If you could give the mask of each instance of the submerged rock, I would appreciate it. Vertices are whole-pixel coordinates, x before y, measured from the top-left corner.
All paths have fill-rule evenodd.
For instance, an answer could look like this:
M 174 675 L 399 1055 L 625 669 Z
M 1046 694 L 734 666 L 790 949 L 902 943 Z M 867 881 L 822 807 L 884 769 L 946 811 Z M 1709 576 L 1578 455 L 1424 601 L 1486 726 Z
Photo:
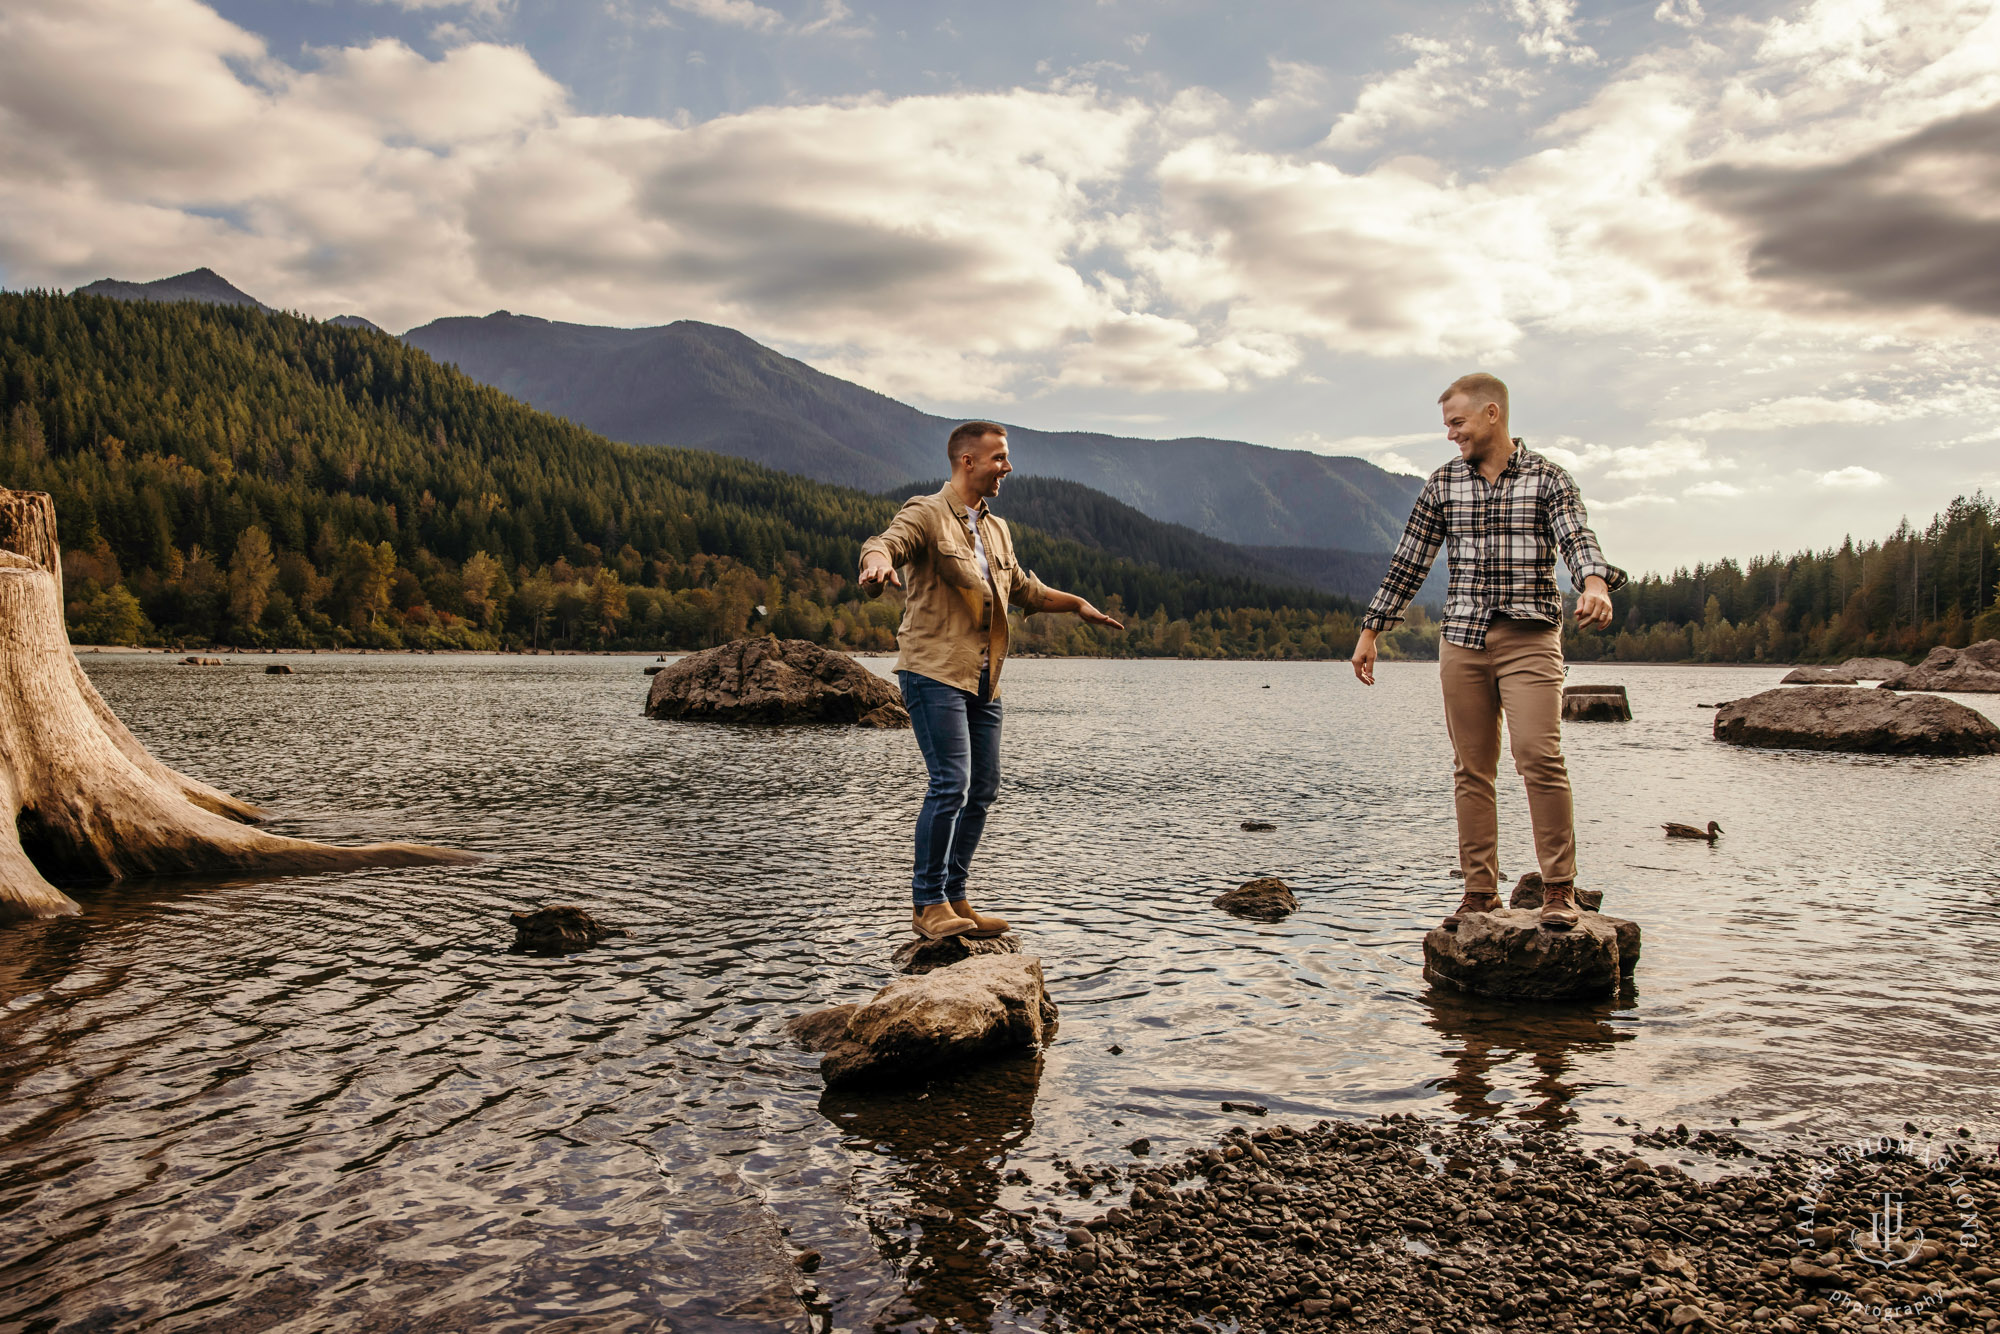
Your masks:
M 264 669 L 265 674 L 276 675 L 295 674 L 295 669 L 287 664 L 269 664 Z
M 1858 676 L 1841 668 L 1833 668 L 1809 666 L 1800 666 L 1793 669 L 1781 680 L 1780 685 L 1854 685 L 1858 683 Z
M 2000 639 L 1981 641 L 1962 649 L 1940 646 L 1932 650 L 1922 663 L 1900 669 L 1882 680 L 1881 688 L 1890 690 L 1971 693 L 2000 693 Z
M 1561 1000 L 1600 997 L 1614 992 L 1626 968 L 1620 935 L 1630 938 L 1635 964 L 1640 930 L 1635 924 L 1589 912 L 1580 913 L 1577 925 L 1566 931 L 1543 930 L 1537 910 L 1505 909 L 1490 913 L 1472 913 L 1462 918 L 1455 932 L 1435 927 L 1424 936 L 1424 978 L 1433 983 L 1477 995 L 1505 999 Z
M 1017 953 L 972 957 L 921 975 L 897 979 L 866 1002 L 805 1015 L 792 1021 L 788 1029 L 803 1045 L 822 1052 L 821 1071 L 829 1087 L 892 1081 L 1047 1043 L 1057 1032 L 1058 1012 L 1046 991 L 1039 959 Z
M 1270 922 L 1280 921 L 1298 909 L 1298 902 L 1286 883 L 1277 877 L 1259 877 L 1212 899 L 1212 905 L 1239 917 Z
M 883 728 L 909 727 L 909 716 L 895 687 L 844 654 L 801 640 L 765 638 L 747 638 L 681 658 L 653 676 L 645 712 L 653 718 L 772 724 L 827 723 Z
M 1245 820 L 1240 823 L 1240 828 L 1247 832 L 1274 832 L 1277 827 L 1275 823 L 1261 820 Z
M 1885 689 L 1863 691 L 1836 687 L 1805 686 L 1771 690 L 1726 704 L 1717 710 L 1712 732 L 1716 739 L 1734 745 L 1901 755 L 1960 756 L 2000 753 L 2000 728 L 1983 715 L 1959 703 L 1930 695 L 1899 695 Z
M 516 932 L 515 951 L 538 953 L 563 953 L 586 949 L 611 936 L 625 936 L 625 931 L 598 922 L 583 908 L 567 905 L 551 905 L 530 912 L 516 911 L 509 916 Z
M 892 961 L 898 972 L 913 975 L 923 975 L 974 957 L 1004 954 L 1017 954 L 1021 951 L 1018 938 L 1008 932 L 996 937 L 975 938 L 959 935 L 933 940 L 916 937 L 893 952 Z

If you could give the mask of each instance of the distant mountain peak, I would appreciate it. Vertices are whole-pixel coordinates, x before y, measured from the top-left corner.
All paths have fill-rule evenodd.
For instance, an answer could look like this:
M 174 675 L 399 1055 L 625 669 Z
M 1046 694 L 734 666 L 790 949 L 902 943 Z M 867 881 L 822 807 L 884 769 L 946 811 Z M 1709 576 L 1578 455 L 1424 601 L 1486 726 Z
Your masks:
M 201 267 L 184 273 L 148 282 L 136 282 L 105 278 L 76 289 L 78 294 L 128 301 L 195 302 L 231 306 L 248 306 L 269 311 L 270 307 L 236 287 L 212 269 Z
M 325 322 L 339 327 L 356 328 L 386 334 L 386 331 L 372 321 L 362 316 L 350 314 L 343 314 L 331 318 Z

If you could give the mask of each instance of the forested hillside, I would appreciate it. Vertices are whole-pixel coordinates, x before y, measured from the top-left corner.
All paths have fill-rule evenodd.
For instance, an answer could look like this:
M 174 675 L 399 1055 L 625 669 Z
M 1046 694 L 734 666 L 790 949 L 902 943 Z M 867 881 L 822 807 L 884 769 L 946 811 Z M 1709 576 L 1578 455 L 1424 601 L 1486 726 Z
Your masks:
M 1960 497 L 1920 531 L 1905 521 L 1885 540 L 1858 545 L 1850 538 L 1837 548 L 1697 566 L 1671 575 L 1636 578 L 1615 596 L 1617 633 L 1581 636 L 1570 630 L 1565 643 L 1571 657 L 1656 661 L 1775 662 L 1836 661 L 1852 656 L 1920 656 L 1933 646 L 2000 637 L 2000 604 L 1995 599 L 2000 577 L 2000 515 L 1990 497 Z
M 0 484 L 56 495 L 73 636 L 83 643 L 227 643 L 262 646 L 696 648 L 759 629 L 851 647 L 890 648 L 898 606 L 861 599 L 851 580 L 861 540 L 887 523 L 893 503 L 710 453 L 617 445 L 569 422 L 537 412 L 378 332 L 239 308 L 0 293 Z M 1353 637 L 1352 603 L 1329 596 L 1237 579 L 1199 579 L 1023 531 L 1020 553 L 1040 574 L 1134 618 L 1133 634 L 1103 636 L 1060 618 L 1035 618 L 1022 642 L 1047 651 L 1310 656 L 1345 653 Z

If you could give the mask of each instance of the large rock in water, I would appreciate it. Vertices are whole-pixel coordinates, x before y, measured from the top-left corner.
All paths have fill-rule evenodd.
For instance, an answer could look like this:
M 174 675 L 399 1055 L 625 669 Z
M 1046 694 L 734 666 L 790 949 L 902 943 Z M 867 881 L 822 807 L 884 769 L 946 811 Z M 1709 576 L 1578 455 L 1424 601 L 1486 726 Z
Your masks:
M 1843 668 L 1833 668 L 1809 666 L 1801 666 L 1793 669 L 1781 680 L 1780 685 L 1856 685 L 1859 677 Z
M 1922 663 L 1902 669 L 1882 679 L 1881 688 L 1890 690 L 1971 693 L 2000 693 L 2000 640 L 1984 640 L 1961 649 L 1940 646 L 1932 650 Z
M 1477 995 L 1502 999 L 1557 1000 L 1599 997 L 1615 992 L 1621 977 L 1637 961 L 1639 930 L 1636 924 L 1590 912 L 1580 913 L 1577 925 L 1566 932 L 1543 930 L 1536 909 L 1506 909 L 1465 915 L 1455 932 L 1436 926 L 1424 938 L 1424 978 L 1434 984 Z M 1631 961 L 1627 963 L 1620 935 L 1631 941 Z
M 1214 898 L 1210 904 L 1236 916 L 1266 922 L 1277 922 L 1296 911 L 1299 905 L 1288 885 L 1278 877 L 1261 877 L 1245 883 Z
M 962 934 L 934 940 L 918 937 L 898 948 L 892 953 L 892 963 L 898 972 L 913 975 L 926 974 L 973 957 L 1020 953 L 1019 939 L 1010 931 L 995 937 L 972 938 Z
M 787 1025 L 795 1040 L 822 1053 L 821 1072 L 829 1087 L 906 1079 L 951 1066 L 1040 1045 L 1054 1038 L 1058 1022 L 1057 1009 L 1046 993 L 1039 959 L 1019 953 L 972 957 L 921 975 L 897 979 L 866 1002 L 803 1015 Z
M 2000 727 L 1981 714 L 1957 702 L 1928 695 L 1898 695 L 1885 689 L 1858 690 L 1834 686 L 1805 686 L 1770 690 L 1719 706 L 1713 725 L 1715 739 L 1735 745 L 1901 755 L 1960 756 L 2000 753 Z
M 654 675 L 645 711 L 654 718 L 771 724 L 830 723 L 882 728 L 908 727 L 910 720 L 897 689 L 847 656 L 804 640 L 744 639 L 687 656 Z
M 1906 665 L 1899 660 L 1883 658 L 1863 658 L 1857 657 L 1838 664 L 1835 670 L 1854 676 L 1858 680 L 1883 680 L 1904 670 Z

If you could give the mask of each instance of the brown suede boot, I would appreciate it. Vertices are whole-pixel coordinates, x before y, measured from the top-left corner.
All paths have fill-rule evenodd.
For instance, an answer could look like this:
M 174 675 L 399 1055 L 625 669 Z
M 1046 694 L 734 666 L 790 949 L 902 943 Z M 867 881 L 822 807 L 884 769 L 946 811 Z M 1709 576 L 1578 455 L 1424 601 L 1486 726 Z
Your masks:
M 955 913 L 947 903 L 937 903 L 913 911 L 912 928 L 915 933 L 929 940 L 938 940 L 951 936 L 971 933 L 977 927 L 975 923 Z
M 1455 932 L 1464 916 L 1471 913 L 1488 913 L 1500 910 L 1501 903 L 1497 893 L 1467 891 L 1456 909 L 1442 920 L 1441 924 L 1446 931 Z
M 1009 930 L 1009 925 L 1005 919 L 979 913 L 971 907 L 968 899 L 949 900 L 949 906 L 956 915 L 974 922 L 974 928 L 964 933 L 968 938 L 990 938 L 999 936 Z
M 1555 931 L 1567 931 L 1576 925 L 1580 919 L 1575 903 L 1575 894 L 1573 881 L 1544 884 L 1542 907 L 1540 911 L 1540 924 L 1543 929 Z

